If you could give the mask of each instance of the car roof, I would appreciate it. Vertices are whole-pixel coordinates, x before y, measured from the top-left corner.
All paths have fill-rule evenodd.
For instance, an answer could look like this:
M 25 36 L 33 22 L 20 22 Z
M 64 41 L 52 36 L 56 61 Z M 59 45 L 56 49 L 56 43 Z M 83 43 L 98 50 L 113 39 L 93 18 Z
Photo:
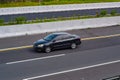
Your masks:
M 70 33 L 64 32 L 56 32 L 51 34 L 60 35 L 72 35 Z

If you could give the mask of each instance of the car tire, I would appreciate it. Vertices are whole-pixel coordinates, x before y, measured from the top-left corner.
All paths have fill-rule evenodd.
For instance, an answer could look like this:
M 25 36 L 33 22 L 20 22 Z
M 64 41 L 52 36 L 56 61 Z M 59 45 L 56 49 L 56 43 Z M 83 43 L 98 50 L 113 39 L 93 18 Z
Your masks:
M 71 44 L 71 49 L 74 49 L 78 46 L 74 43 Z
M 50 53 L 51 52 L 51 48 L 50 47 L 46 47 L 45 49 L 45 53 Z

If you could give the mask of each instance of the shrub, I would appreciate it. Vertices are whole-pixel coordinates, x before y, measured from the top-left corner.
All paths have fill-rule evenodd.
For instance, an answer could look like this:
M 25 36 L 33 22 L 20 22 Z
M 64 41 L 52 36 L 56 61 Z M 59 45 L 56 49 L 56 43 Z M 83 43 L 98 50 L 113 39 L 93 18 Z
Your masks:
M 0 19 L 0 25 L 3 25 L 4 24 L 4 20 L 2 19 Z
M 101 16 L 103 16 L 107 15 L 107 11 L 106 10 L 102 10 L 100 13 Z
M 15 18 L 16 24 L 19 24 L 26 23 L 26 18 L 22 16 Z
M 116 15 L 117 11 L 116 10 L 112 10 L 110 14 L 113 16 Z

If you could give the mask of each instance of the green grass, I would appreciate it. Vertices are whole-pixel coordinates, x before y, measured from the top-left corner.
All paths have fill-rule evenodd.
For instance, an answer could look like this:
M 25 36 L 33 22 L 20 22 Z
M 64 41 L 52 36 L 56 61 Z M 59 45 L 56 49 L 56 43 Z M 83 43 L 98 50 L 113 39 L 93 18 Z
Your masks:
M 55 1 L 56 0 L 48 2 L 44 2 L 43 1 L 44 5 L 48 5 L 59 4 L 76 4 L 89 3 L 95 3 L 108 2 L 120 2 L 120 0 L 57 0 Z
M 44 2 L 45 1 L 41 2 L 14 2 L 10 3 L 0 4 L 1 9 L 3 7 L 15 7 L 28 6 L 33 6 L 46 5 L 51 5 L 64 4 L 76 4 L 89 3 L 94 3 L 107 2 L 120 2 L 120 0 L 52 0 L 48 1 Z
M 1 9 L 2 8 L 7 7 L 16 7 L 29 6 L 37 6 L 41 4 L 34 2 L 14 2 L 10 3 L 0 4 Z

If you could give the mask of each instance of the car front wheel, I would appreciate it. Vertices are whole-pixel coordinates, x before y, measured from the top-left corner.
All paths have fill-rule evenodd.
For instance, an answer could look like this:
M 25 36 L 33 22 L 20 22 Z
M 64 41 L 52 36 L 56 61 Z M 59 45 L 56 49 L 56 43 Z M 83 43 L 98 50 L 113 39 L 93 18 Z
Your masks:
M 47 53 L 51 52 L 51 48 L 50 47 L 46 47 L 45 50 L 46 54 Z
M 74 49 L 78 46 L 74 43 L 72 43 L 71 46 L 72 49 Z

